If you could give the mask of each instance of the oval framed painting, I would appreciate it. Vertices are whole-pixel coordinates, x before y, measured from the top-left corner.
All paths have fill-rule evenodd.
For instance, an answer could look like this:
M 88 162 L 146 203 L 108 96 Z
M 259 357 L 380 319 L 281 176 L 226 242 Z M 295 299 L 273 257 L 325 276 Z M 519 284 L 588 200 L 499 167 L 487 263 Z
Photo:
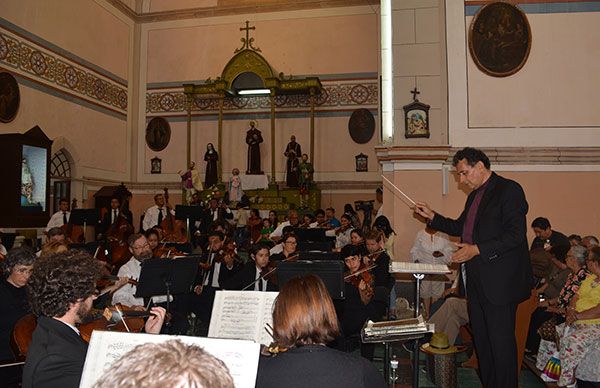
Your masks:
M 161 117 L 155 117 L 151 119 L 146 128 L 146 132 L 145 136 L 146 142 L 149 148 L 154 151 L 157 152 L 161 151 L 165 149 L 169 143 L 171 134 L 170 126 L 167 120 Z
M 12 121 L 15 117 L 18 111 L 20 103 L 20 93 L 18 83 L 13 75 L 7 72 L 0 72 L 0 122 L 7 123 Z
M 373 114 L 368 109 L 360 108 L 353 112 L 349 120 L 348 127 L 350 135 L 354 142 L 361 144 L 368 143 L 373 137 L 375 129 L 375 120 Z
M 515 5 L 504 2 L 493 2 L 482 7 L 473 18 L 469 30 L 469 48 L 472 58 L 479 69 L 486 74 L 496 77 L 505 77 L 516 73 L 523 67 L 527 60 L 531 47 L 531 29 L 525 13 Z

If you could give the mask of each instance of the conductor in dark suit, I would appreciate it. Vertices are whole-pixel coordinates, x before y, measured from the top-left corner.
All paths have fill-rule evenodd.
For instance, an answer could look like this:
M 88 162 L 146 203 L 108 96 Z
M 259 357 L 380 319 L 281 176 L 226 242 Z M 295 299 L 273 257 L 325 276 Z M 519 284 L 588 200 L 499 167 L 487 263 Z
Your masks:
M 453 163 L 461 182 L 473 190 L 468 197 L 462 214 L 456 219 L 447 218 L 434 212 L 426 203 L 416 202 L 415 212 L 428 219 L 428 224 L 433 228 L 453 236 L 459 236 L 462 240 L 452 257 L 452 261 L 461 264 L 461 269 L 466 285 L 469 315 L 479 363 L 480 376 L 484 387 L 510 388 L 518 386 L 517 350 L 515 336 L 515 317 L 517 305 L 529 297 L 532 286 L 532 272 L 526 235 L 526 217 L 528 206 L 522 187 L 514 181 L 501 177 L 490 170 L 490 161 L 482 151 L 472 148 L 465 148 L 454 155 Z
M 266 268 L 269 263 L 269 246 L 262 244 L 255 244 L 250 250 L 250 259 L 244 266 L 244 267 L 231 278 L 227 280 L 223 283 L 223 288 L 230 290 L 270 291 L 277 291 L 278 287 L 271 281 L 266 278 L 261 278 L 261 272 Z
M 53 255 L 36 262 L 28 284 L 31 309 L 38 317 L 37 322 L 28 351 L 23 372 L 22 387 L 27 388 L 74 388 L 79 386 L 88 346 L 79 333 L 77 326 L 90 311 L 95 295 L 95 284 L 100 275 L 99 263 L 88 254 L 80 251 L 71 251 Z M 159 333 L 164 319 L 165 309 L 156 307 L 151 310 L 154 315 L 146 321 L 145 330 L 149 333 Z

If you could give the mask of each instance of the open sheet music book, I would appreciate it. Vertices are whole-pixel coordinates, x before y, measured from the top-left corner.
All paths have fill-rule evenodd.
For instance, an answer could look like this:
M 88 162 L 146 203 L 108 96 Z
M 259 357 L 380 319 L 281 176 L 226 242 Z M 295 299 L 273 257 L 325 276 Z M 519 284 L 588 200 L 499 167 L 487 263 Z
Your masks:
M 251 388 L 255 386 L 260 350 L 260 345 L 250 341 L 218 339 L 199 337 L 179 336 L 113 332 L 107 331 L 93 331 L 85 362 L 80 388 L 90 388 L 115 361 L 137 345 L 148 343 L 159 343 L 174 339 L 177 339 L 186 344 L 196 345 L 223 361 L 228 367 L 236 388 Z
M 391 262 L 389 270 L 390 273 L 402 273 L 425 274 L 446 274 L 451 272 L 447 265 L 443 264 L 427 264 L 423 263 L 401 262 Z
M 265 327 L 268 323 L 272 328 L 272 316 L 273 304 L 279 292 L 249 291 L 217 291 L 215 296 L 208 336 L 212 338 L 222 338 L 246 340 L 251 340 L 260 344 L 269 345 L 272 343 L 272 338 Z

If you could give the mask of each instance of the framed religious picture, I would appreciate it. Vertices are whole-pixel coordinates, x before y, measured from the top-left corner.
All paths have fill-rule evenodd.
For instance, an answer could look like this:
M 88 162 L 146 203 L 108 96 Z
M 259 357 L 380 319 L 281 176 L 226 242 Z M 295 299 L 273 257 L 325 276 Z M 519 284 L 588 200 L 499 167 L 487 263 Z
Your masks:
M 145 138 L 147 144 L 150 149 L 156 152 L 162 151 L 166 148 L 169 143 L 171 134 L 170 126 L 167 120 L 161 117 L 153 117 L 148 124 L 146 130 Z
M 154 174 L 161 174 L 161 167 L 162 161 L 160 158 L 156 157 L 155 157 L 151 159 L 151 173 Z
M 415 99 L 413 102 L 403 107 L 405 115 L 405 138 L 430 138 L 429 121 L 429 112 L 430 106 Z
M 20 102 L 20 95 L 18 83 L 12 74 L 5 72 L 0 72 L 0 122 L 7 123 L 12 121 L 17 114 Z
M 355 156 L 356 168 L 356 172 L 367 172 L 368 170 L 368 156 L 362 153 L 359 153 L 361 154 Z
M 519 71 L 524 65 L 527 60 L 531 46 L 531 29 L 526 15 L 518 6 L 505 2 L 497 1 L 484 5 L 473 18 L 469 30 L 469 49 L 474 62 L 481 71 L 491 76 L 500 77 L 509 76 Z

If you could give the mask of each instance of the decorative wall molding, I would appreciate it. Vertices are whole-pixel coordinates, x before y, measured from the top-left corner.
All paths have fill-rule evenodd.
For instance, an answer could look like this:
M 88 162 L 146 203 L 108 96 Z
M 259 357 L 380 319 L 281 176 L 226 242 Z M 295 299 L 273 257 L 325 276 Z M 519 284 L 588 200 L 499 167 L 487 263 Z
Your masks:
M 0 69 L 4 69 L 35 83 L 70 96 L 126 116 L 128 103 L 127 86 L 92 69 L 74 61 L 39 43 L 31 40 L 0 25 Z
M 377 110 L 379 95 L 378 79 L 368 78 L 366 79 L 342 80 L 322 80 L 323 88 L 322 93 L 316 97 L 316 112 L 331 111 L 342 109 L 352 110 L 362 108 Z M 146 110 L 147 116 L 186 116 L 186 98 L 182 87 L 148 89 L 146 96 Z M 224 102 L 224 113 L 257 113 L 270 112 L 270 102 L 269 97 L 242 97 L 238 98 L 227 98 Z M 297 111 L 308 111 L 310 107 L 308 96 L 304 95 L 282 95 L 275 98 L 276 110 Z M 218 114 L 219 99 L 209 99 L 197 97 L 193 102 L 192 114 Z
M 229 1 L 227 5 L 220 5 L 207 7 L 172 10 L 157 12 L 138 13 L 125 4 L 120 0 L 105 0 L 110 4 L 137 23 L 148 23 L 177 20 L 192 19 L 245 14 L 251 14 L 272 12 L 293 11 L 313 9 L 333 8 L 372 5 L 379 5 L 379 0 L 312 0 L 271 2 L 247 1 Z
M 490 159 L 492 165 L 542 165 L 546 166 L 575 165 L 587 166 L 592 165 L 600 165 L 600 147 L 499 147 L 495 148 L 483 147 L 482 149 Z M 451 164 L 453 155 L 462 148 L 446 146 L 416 147 L 404 146 L 395 146 L 391 147 L 377 146 L 375 149 L 378 160 L 381 164 L 398 163 L 409 164 L 413 166 L 424 163 L 431 165 Z

